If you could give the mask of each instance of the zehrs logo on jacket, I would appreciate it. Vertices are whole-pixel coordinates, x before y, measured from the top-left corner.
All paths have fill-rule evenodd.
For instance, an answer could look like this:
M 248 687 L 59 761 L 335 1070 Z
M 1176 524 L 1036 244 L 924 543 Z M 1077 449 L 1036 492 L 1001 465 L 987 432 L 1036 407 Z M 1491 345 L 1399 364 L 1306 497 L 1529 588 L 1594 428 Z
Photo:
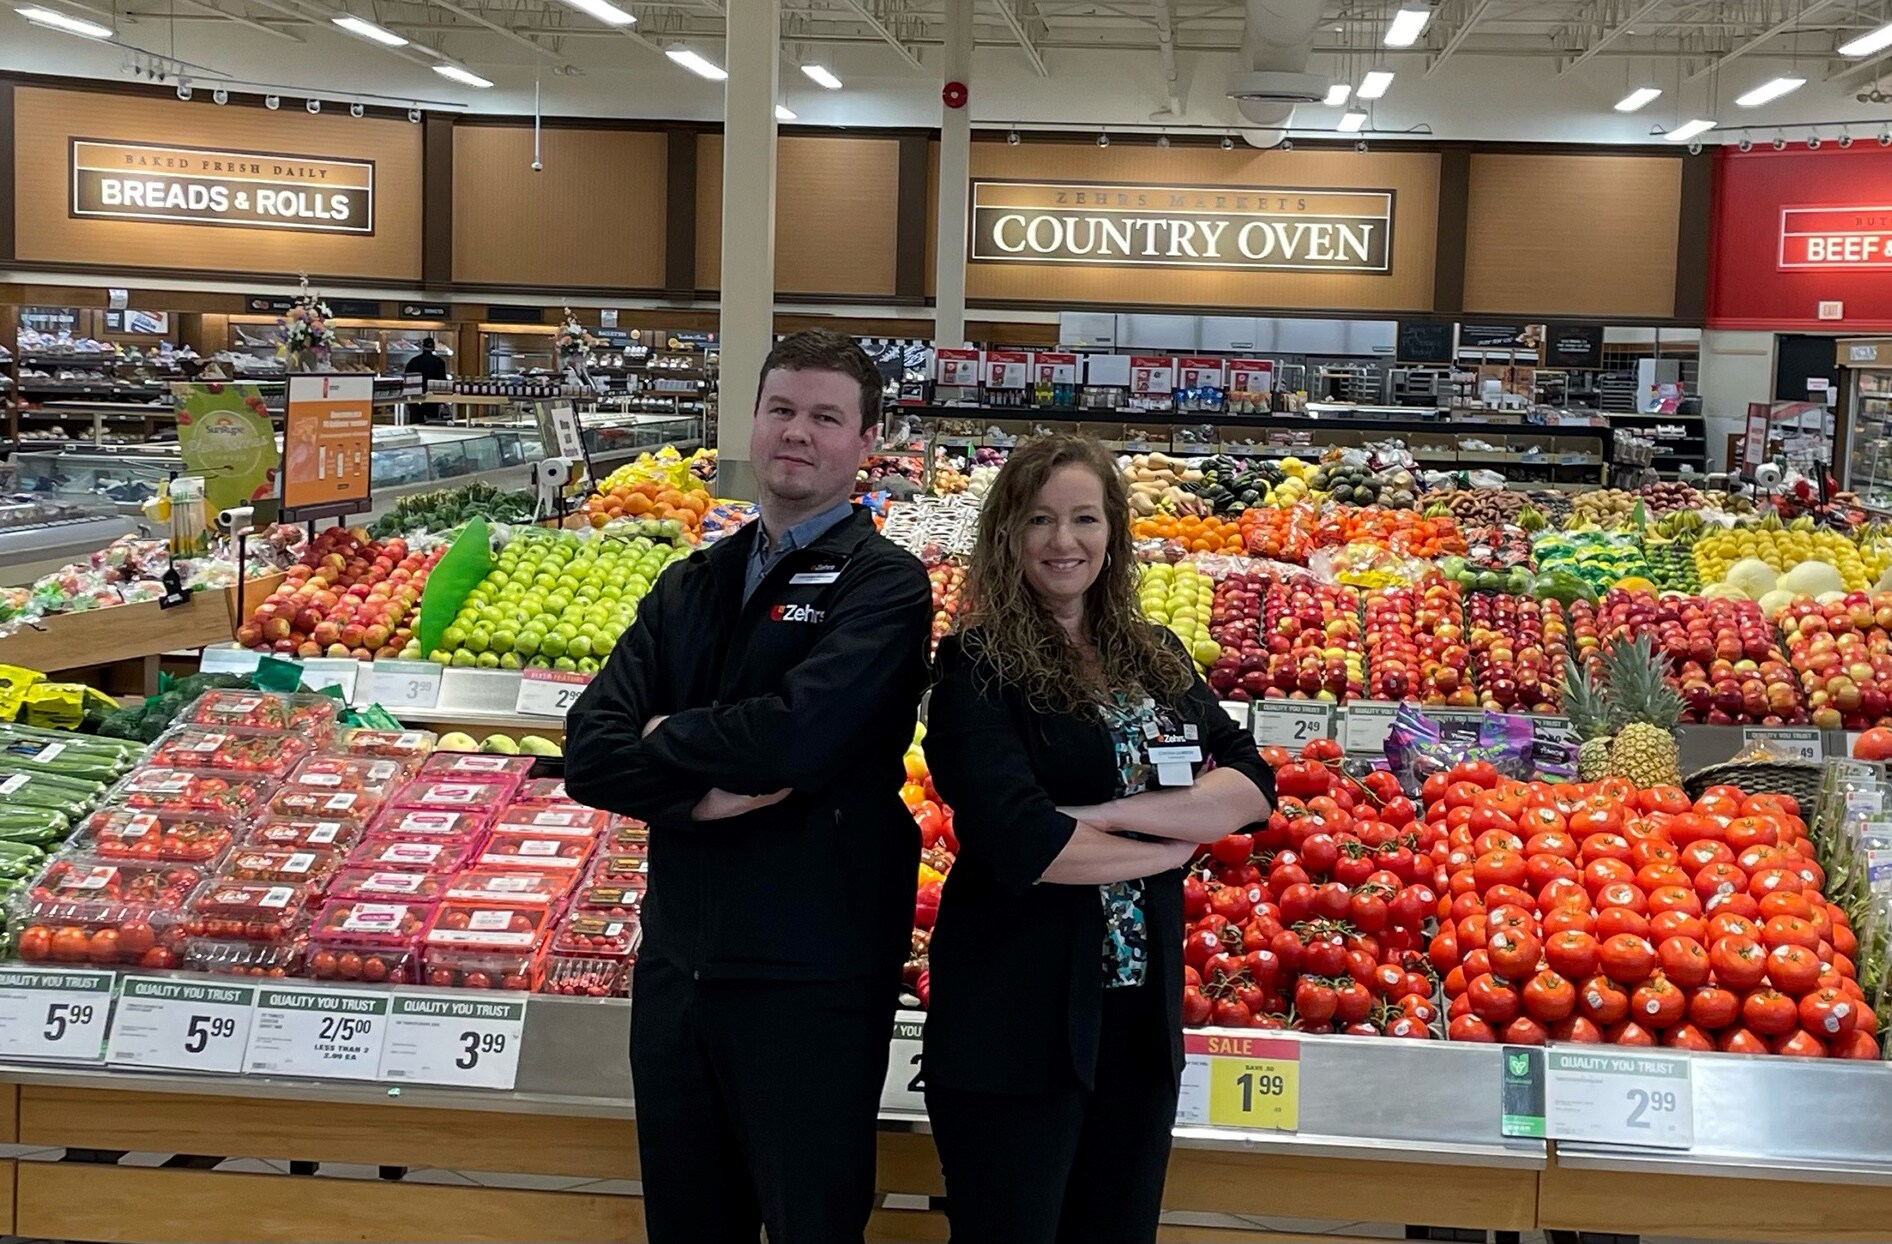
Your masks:
M 771 621 L 819 624 L 825 619 L 826 611 L 803 604 L 776 604 L 770 609 L 770 617 Z

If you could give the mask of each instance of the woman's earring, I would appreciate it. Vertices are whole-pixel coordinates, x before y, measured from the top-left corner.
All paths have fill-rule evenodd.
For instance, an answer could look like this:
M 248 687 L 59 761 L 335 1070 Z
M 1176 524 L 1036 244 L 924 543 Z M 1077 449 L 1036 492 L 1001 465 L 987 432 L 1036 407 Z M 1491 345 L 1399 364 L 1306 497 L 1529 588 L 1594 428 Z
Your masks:
M 1103 564 L 1103 569 L 1107 571 L 1110 567 L 1112 563 L 1111 553 L 1107 552 L 1105 560 Z

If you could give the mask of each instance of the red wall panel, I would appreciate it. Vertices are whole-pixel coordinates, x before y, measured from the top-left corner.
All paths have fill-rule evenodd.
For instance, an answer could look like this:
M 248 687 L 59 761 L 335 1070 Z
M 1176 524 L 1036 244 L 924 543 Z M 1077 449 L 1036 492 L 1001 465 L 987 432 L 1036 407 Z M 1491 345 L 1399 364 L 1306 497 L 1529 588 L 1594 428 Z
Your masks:
M 1784 151 L 1718 148 L 1712 221 L 1708 326 L 1735 329 L 1807 329 L 1842 332 L 1892 330 L 1892 256 L 1879 253 L 1892 242 L 1892 152 L 1869 137 L 1847 150 L 1829 140 L 1816 152 L 1797 142 Z M 1873 239 L 1842 269 L 1782 269 L 1782 210 L 1788 208 L 1883 209 L 1877 212 L 1846 211 L 1796 217 L 1795 231 L 1811 226 Z M 1818 303 L 1831 300 L 1843 302 L 1843 320 L 1819 320 Z M 1796 257 L 1805 257 L 1806 239 L 1797 239 L 1793 248 Z M 1865 255 L 1889 266 L 1873 267 L 1862 261 Z

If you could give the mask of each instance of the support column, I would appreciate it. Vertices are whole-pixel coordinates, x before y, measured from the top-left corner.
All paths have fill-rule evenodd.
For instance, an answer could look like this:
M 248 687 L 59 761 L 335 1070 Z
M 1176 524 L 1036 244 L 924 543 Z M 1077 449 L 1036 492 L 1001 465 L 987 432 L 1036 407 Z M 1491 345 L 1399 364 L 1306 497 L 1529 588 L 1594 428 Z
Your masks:
M 967 202 L 970 174 L 971 105 L 956 109 L 942 106 L 941 141 L 939 162 L 936 248 L 935 347 L 958 347 L 965 344 Z M 946 0 L 942 87 L 947 82 L 970 83 L 973 40 L 973 0 Z
M 755 485 L 748 450 L 760 368 L 772 344 L 775 261 L 776 122 L 774 112 L 778 86 L 780 0 L 746 0 L 728 6 L 727 24 L 721 266 L 718 452 L 718 493 L 724 497 L 753 498 Z

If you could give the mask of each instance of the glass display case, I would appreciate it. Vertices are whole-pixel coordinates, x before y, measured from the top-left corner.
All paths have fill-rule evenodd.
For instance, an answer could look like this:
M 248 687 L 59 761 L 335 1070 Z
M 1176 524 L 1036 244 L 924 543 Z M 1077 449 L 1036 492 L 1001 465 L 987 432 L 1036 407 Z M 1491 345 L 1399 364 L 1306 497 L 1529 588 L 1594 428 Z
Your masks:
M 1841 456 L 1842 487 L 1855 491 L 1866 505 L 1892 509 L 1892 349 L 1888 349 L 1886 366 L 1854 366 L 1847 369 L 1845 434 L 1846 452 Z
M 339 371 L 372 371 L 381 376 L 397 376 L 418 352 L 422 339 L 432 336 L 436 343 L 435 353 L 446 362 L 450 373 L 459 371 L 453 359 L 453 331 L 445 323 L 338 319 L 334 325 L 338 343 L 330 349 L 330 366 Z M 218 357 L 230 363 L 239 379 L 282 376 L 286 365 L 281 352 L 285 332 L 279 316 L 231 316 L 230 321 L 230 346 Z

